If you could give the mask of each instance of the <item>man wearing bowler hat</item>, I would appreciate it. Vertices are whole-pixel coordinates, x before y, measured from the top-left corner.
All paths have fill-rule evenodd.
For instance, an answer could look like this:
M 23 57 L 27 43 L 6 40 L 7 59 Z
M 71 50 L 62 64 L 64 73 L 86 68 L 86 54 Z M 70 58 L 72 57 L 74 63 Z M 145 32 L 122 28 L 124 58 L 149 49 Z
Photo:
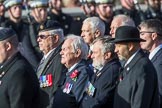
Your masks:
M 116 31 L 115 38 L 116 39 L 112 40 L 115 44 L 116 46 L 115 51 L 118 55 L 119 59 L 126 60 L 126 62 L 124 66 L 124 68 L 121 72 L 119 77 L 119 81 L 118 85 L 116 89 L 114 100 L 114 108 L 159 108 L 158 86 L 156 72 L 154 67 L 150 60 L 146 57 L 144 52 L 140 49 L 140 45 L 139 43 L 145 40 L 140 39 L 139 34 L 139 32 L 137 28 L 128 26 L 120 26 Z

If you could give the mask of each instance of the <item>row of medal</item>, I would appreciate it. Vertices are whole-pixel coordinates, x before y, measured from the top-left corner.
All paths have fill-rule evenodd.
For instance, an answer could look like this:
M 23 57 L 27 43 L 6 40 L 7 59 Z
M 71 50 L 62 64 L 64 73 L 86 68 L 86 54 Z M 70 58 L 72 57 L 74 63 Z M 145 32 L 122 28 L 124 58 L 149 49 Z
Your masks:
M 69 94 L 72 89 L 73 85 L 74 84 L 66 83 L 65 88 L 64 87 L 63 92 Z
M 40 81 L 40 86 L 41 88 L 48 87 L 52 86 L 53 82 L 52 78 L 52 74 L 50 74 L 46 75 L 40 76 L 39 83 Z

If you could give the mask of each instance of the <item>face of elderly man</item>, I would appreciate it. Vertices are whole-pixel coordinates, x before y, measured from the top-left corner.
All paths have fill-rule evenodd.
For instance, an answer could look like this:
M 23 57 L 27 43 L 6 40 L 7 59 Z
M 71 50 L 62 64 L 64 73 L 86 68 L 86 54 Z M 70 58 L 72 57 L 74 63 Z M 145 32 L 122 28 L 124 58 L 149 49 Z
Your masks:
M 39 32 L 37 39 L 37 41 L 39 45 L 40 50 L 45 54 L 46 54 L 51 50 L 54 48 L 54 43 L 56 40 L 57 36 L 52 35 L 47 31 L 41 31 L 43 32 Z
M 68 68 L 69 68 L 75 64 L 76 62 L 77 64 L 77 61 L 80 55 L 77 51 L 77 53 L 75 52 L 73 47 L 72 46 L 73 40 L 72 39 L 69 39 L 65 40 L 62 46 L 62 49 L 60 53 L 61 55 L 61 63 L 63 64 Z
M 90 44 L 92 43 L 94 39 L 95 39 L 94 34 L 91 27 L 90 23 L 83 23 L 82 27 L 81 31 L 82 29 L 81 37 L 84 39 L 85 43 Z
M 101 41 L 98 41 L 93 44 L 92 53 L 91 57 L 93 61 L 92 65 L 97 69 L 99 69 L 104 66 L 105 62 L 106 62 L 105 57 L 105 55 L 103 51 L 102 50 L 103 43 L 102 45 Z

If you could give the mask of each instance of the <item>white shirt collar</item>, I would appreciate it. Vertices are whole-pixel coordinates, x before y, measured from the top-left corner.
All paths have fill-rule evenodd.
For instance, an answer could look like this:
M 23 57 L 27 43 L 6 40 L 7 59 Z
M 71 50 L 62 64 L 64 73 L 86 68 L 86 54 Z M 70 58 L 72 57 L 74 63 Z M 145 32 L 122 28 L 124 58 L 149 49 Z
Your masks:
M 158 51 L 162 48 L 162 44 L 158 46 L 151 52 L 150 51 L 149 57 L 150 61 Z
M 55 48 L 51 50 L 45 55 L 44 56 L 43 58 L 45 59 L 57 48 Z

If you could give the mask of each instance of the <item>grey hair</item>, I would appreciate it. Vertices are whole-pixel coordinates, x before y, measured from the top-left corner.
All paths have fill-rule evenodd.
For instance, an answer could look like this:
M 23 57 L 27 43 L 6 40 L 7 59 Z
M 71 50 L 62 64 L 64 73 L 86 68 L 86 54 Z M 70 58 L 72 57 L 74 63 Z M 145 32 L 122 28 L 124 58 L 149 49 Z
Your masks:
M 120 19 L 121 23 L 120 27 L 121 26 L 130 26 L 135 27 L 135 23 L 134 23 L 133 19 L 128 16 L 123 14 L 121 14 L 114 16 L 113 20 L 114 19 Z
M 79 49 L 81 50 L 81 59 L 87 59 L 88 51 L 88 46 L 84 41 L 82 37 L 76 35 L 70 34 L 64 39 L 72 39 L 73 40 L 71 44 L 72 47 L 74 52 L 76 52 L 78 48 Z
M 93 44 L 99 41 L 101 41 L 102 45 L 100 47 L 102 51 L 102 55 L 103 54 L 107 52 L 111 52 L 113 56 L 114 54 L 115 48 L 115 44 L 111 42 L 111 38 L 112 40 L 111 36 L 102 36 L 104 37 L 99 37 L 96 39 L 95 40 L 93 43 Z
M 97 30 L 99 30 L 101 34 L 102 37 L 105 33 L 105 25 L 103 21 L 98 17 L 89 17 L 87 18 L 82 22 L 84 23 L 88 23 L 92 26 L 91 27 L 93 33 Z
M 48 30 L 50 31 L 48 31 L 50 35 L 55 35 L 55 34 L 59 35 L 59 43 L 62 43 L 64 40 L 64 36 L 63 29 L 59 28 L 61 29 Z

